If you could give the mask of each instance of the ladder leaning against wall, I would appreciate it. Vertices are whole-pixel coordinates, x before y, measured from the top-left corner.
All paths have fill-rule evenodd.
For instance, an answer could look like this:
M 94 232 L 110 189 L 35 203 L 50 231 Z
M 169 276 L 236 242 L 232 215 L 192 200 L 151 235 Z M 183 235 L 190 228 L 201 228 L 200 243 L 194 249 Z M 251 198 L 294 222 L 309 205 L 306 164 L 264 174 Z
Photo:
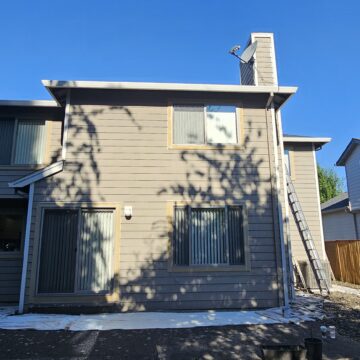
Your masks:
M 327 283 L 324 268 L 314 244 L 313 238 L 297 195 L 293 184 L 288 173 L 286 176 L 288 198 L 289 200 L 289 204 L 293 214 L 303 242 L 305 249 L 321 294 L 329 294 L 329 287 Z M 301 271 L 302 270 L 298 269 L 302 279 Z

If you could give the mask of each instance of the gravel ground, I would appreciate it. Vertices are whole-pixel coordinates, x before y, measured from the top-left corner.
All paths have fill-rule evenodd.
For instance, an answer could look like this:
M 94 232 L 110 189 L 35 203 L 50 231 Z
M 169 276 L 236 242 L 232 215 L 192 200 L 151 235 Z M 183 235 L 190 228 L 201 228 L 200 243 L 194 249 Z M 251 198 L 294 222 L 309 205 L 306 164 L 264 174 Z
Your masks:
M 332 292 L 329 297 L 324 303 L 324 310 L 326 314 L 325 325 L 332 325 L 336 326 L 336 331 L 340 334 L 344 336 L 349 337 L 354 340 L 360 342 L 360 297 L 355 295 L 342 293 L 338 292 Z
M 325 320 L 298 324 L 256 325 L 228 326 L 218 327 L 202 327 L 187 329 L 159 329 L 137 330 L 91 331 L 74 332 L 70 331 L 0 330 L 0 359 L 44 360 L 57 359 L 87 360 L 106 359 L 146 359 L 153 360 L 202 359 L 207 360 L 226 359 L 261 359 L 261 345 L 292 344 L 302 344 L 305 338 L 310 336 L 321 337 L 319 330 L 321 325 L 335 325 L 337 333 L 336 340 L 327 339 L 323 343 L 323 359 L 360 359 L 360 297 L 349 294 L 334 292 L 324 301 Z
M 299 324 L 248 325 L 216 327 L 203 327 L 183 329 L 114 330 L 110 331 L 84 331 L 78 332 L 66 331 L 0 330 L 0 359 L 13 360 L 48 360 L 52 359 L 61 360 L 69 359 L 74 360 L 121 359 L 128 360 L 224 360 L 261 360 L 261 345 L 288 345 L 303 344 L 305 338 L 311 336 L 320 337 L 319 328 L 322 322 L 308 322 Z M 348 359 L 359 359 L 360 349 L 360 344 L 339 334 L 335 340 L 327 340 L 323 342 L 323 360 Z

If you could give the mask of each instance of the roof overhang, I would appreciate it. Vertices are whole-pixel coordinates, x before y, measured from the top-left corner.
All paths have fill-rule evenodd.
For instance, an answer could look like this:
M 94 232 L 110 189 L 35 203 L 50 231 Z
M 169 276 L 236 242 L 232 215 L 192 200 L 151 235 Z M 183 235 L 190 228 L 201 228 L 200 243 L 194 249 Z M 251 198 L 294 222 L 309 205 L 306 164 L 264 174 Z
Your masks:
M 35 182 L 62 171 L 63 169 L 64 163 L 63 161 L 59 161 L 57 162 L 52 164 L 46 167 L 45 168 L 34 172 L 15 181 L 8 183 L 8 186 L 12 188 L 22 188 Z
M 336 163 L 337 166 L 345 166 L 347 160 L 353 151 L 360 143 L 360 139 L 358 138 L 352 138 L 348 145 L 339 158 Z
M 283 134 L 283 139 L 284 143 L 310 143 L 314 145 L 316 149 L 320 148 L 324 145 L 328 143 L 332 140 L 330 137 L 317 137 L 305 136 L 293 135 L 289 135 Z
M 0 106 L 22 107 L 57 107 L 59 106 L 57 102 L 53 100 L 0 100 Z
M 66 94 L 69 89 L 99 89 L 115 90 L 142 91 L 158 91 L 181 92 L 203 92 L 245 94 L 273 94 L 274 98 L 275 107 L 279 108 L 297 91 L 297 87 L 275 86 L 260 86 L 238 85 L 203 84 L 169 83 L 135 82 L 114 82 L 92 81 L 70 81 L 48 80 L 42 80 L 43 84 L 58 103 L 64 106 L 66 99 Z

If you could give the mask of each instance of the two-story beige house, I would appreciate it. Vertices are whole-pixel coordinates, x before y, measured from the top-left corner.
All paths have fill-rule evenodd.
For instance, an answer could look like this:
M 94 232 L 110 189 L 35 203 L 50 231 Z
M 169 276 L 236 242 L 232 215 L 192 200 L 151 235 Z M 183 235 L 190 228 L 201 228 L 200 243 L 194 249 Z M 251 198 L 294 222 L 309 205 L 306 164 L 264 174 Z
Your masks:
M 295 92 L 296 87 L 278 86 L 273 34 L 253 32 L 249 43 L 259 43 L 251 66 L 242 67 L 242 85 L 65 81 L 43 81 L 55 101 L 0 102 L 0 169 L 1 237 L 0 260 L 0 302 L 19 301 L 20 311 L 42 307 L 113 306 L 120 311 L 246 308 L 262 308 L 288 305 L 292 284 L 292 264 L 290 252 L 300 261 L 308 261 L 288 204 L 285 185 L 285 168 L 290 171 L 321 258 L 325 261 L 316 169 L 315 152 L 330 139 L 298 136 L 283 136 L 280 109 Z

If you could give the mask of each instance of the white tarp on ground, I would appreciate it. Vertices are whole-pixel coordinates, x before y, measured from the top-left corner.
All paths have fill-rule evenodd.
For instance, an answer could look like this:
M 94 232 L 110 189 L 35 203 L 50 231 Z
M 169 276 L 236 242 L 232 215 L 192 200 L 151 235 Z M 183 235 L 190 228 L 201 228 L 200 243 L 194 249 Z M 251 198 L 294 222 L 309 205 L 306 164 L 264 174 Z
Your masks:
M 0 317 L 0 329 L 6 329 L 62 330 L 61 329 L 74 331 L 97 330 L 132 329 L 179 328 L 184 328 L 208 326 L 274 324 L 279 323 L 300 322 L 318 319 L 322 317 L 322 301 L 318 298 L 301 296 L 297 298 L 290 311 L 284 317 L 281 308 L 276 308 L 259 311 L 215 311 L 189 312 L 163 312 L 121 313 L 90 315 L 65 315 L 37 314 L 11 315 Z

